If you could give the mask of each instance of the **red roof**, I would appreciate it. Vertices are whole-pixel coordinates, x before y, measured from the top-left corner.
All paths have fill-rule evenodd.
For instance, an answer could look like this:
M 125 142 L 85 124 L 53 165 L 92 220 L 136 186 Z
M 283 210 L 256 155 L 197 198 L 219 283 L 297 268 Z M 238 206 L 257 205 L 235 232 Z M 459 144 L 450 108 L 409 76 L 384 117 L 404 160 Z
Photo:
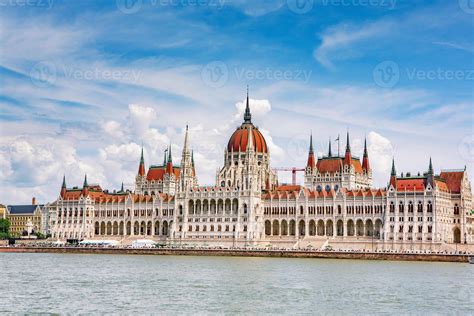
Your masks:
M 424 191 L 425 187 L 424 183 L 426 179 L 422 178 L 417 179 L 409 178 L 401 178 L 397 179 L 397 191 Z
M 299 185 L 282 185 L 278 187 L 275 189 L 278 191 L 300 191 L 301 188 L 303 188 Z
M 317 166 L 318 171 L 321 173 L 326 173 L 326 172 L 330 173 L 341 172 L 341 168 L 343 164 L 344 160 L 344 158 L 338 157 L 325 157 L 318 159 Z M 354 168 L 356 173 L 358 173 L 362 174 L 363 170 L 359 159 L 357 158 L 352 158 L 351 161 L 352 165 Z
M 435 180 L 435 184 L 436 186 L 440 191 L 449 192 L 449 189 L 446 183 L 446 182 L 439 180 Z
M 162 166 L 158 167 L 153 166 L 149 168 L 147 175 L 147 180 L 149 181 L 153 180 L 156 181 L 163 180 L 166 172 L 166 168 Z M 176 178 L 180 178 L 180 167 L 173 167 L 173 174 L 174 172 Z
M 447 186 L 452 193 L 459 193 L 461 192 L 461 188 L 462 182 L 464 175 L 464 171 L 443 171 L 440 173 L 440 177 L 445 181 Z
M 255 152 L 267 153 L 268 151 L 266 142 L 263 136 L 259 130 L 251 124 L 245 123 L 234 132 L 230 139 L 228 143 L 227 149 L 230 153 L 231 151 L 238 152 L 245 152 L 247 148 L 248 136 L 250 128 L 252 131 L 252 136 L 254 148 Z

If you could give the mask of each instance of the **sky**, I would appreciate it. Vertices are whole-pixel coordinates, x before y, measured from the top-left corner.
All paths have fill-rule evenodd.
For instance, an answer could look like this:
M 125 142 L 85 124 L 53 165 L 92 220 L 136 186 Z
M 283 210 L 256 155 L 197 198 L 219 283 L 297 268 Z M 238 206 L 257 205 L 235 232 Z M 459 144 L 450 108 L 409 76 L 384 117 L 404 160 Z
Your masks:
M 58 196 L 64 174 L 68 187 L 81 186 L 86 173 L 88 180 L 110 190 L 119 189 L 123 181 L 126 189 L 133 190 L 142 144 L 144 148 L 146 166 L 163 163 L 163 150 L 171 143 L 175 165 L 180 162 L 185 126 L 189 124 L 191 146 L 194 150 L 199 184 L 214 185 L 217 170 L 223 165 L 225 147 L 235 128 L 241 124 L 248 84 L 253 121 L 263 133 L 269 146 L 272 167 L 305 167 L 311 132 L 319 157 L 327 153 L 329 138 L 333 143 L 333 153 L 339 146 L 334 140 L 341 134 L 341 154 L 345 147 L 345 132 L 350 131 L 352 153 L 360 156 L 366 136 L 376 187 L 385 187 L 389 179 L 391 162 L 394 156 L 398 172 L 425 173 L 431 156 L 435 170 L 467 168 L 470 180 L 474 172 L 474 3 L 470 0 L 435 1 L 369 0 L 275 0 L 271 1 L 223 0 L 120 0 L 114 1 L 0 0 L 0 204 L 27 204 L 34 195 L 40 203 L 53 202 Z M 279 171 L 280 182 L 290 182 L 291 174 Z

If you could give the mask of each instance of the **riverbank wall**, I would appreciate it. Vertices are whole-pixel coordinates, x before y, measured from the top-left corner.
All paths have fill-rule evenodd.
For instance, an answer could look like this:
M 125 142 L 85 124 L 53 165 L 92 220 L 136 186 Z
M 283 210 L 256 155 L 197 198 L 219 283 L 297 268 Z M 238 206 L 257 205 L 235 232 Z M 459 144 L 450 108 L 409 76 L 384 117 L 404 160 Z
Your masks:
M 198 256 L 218 256 L 241 257 L 267 257 L 290 258 L 309 258 L 332 259 L 378 260 L 399 261 L 445 262 L 469 263 L 469 256 L 464 254 L 431 254 L 407 253 L 358 252 L 338 251 L 272 250 L 250 250 L 228 249 L 183 249 L 137 248 L 93 248 L 89 247 L 85 248 L 77 247 L 0 247 L 0 252 L 7 253 L 59 253 L 82 254 L 111 254 L 134 255 L 175 255 Z

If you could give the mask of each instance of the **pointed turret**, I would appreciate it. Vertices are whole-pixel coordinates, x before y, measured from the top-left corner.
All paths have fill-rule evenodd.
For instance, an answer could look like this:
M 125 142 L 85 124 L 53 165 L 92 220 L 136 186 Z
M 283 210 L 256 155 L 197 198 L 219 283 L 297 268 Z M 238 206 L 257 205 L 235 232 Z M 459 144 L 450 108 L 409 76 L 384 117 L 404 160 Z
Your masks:
M 139 163 L 138 175 L 140 176 L 144 176 L 145 174 L 145 167 L 144 158 L 144 154 L 143 145 L 142 147 L 141 152 L 140 165 Z
M 350 142 L 349 130 L 348 132 L 347 130 L 346 139 L 346 153 L 351 151 Z
M 349 131 L 347 131 L 346 144 L 346 148 L 344 161 L 344 165 L 346 165 L 351 166 L 352 162 L 352 158 L 351 151 L 350 142 Z
M 63 199 L 64 198 L 67 190 L 66 183 L 65 175 L 63 175 L 63 179 L 60 195 Z
M 194 150 L 192 150 L 191 154 L 191 158 L 192 166 L 193 174 L 192 174 L 194 178 L 196 175 L 195 167 L 194 154 Z
M 173 167 L 172 158 L 171 143 L 168 150 L 168 156 L 166 168 L 166 173 L 171 174 L 173 174 Z
M 83 196 L 87 196 L 89 192 L 89 187 L 87 179 L 87 174 L 85 174 L 85 176 L 83 186 L 82 194 Z
M 249 96 L 248 85 L 247 88 L 247 94 L 246 103 L 246 107 L 244 115 L 244 123 L 251 123 L 251 115 L 249 103 Z
M 331 138 L 329 138 L 328 154 L 328 157 L 332 157 L 331 142 Z
M 434 171 L 432 163 L 432 160 L 430 156 L 428 172 L 427 182 L 433 187 L 434 185 Z
M 311 170 L 315 168 L 316 164 L 314 153 L 313 142 L 312 134 L 311 132 L 310 138 L 309 155 L 308 154 L 307 168 L 310 168 Z
M 183 156 L 187 153 L 189 152 L 188 143 L 188 125 L 186 125 L 185 134 L 185 136 L 183 148 Z
M 395 162 L 393 157 L 392 159 L 391 175 L 390 180 L 390 185 L 394 186 L 396 188 L 397 177 L 396 173 Z
M 121 186 L 120 192 L 125 192 L 124 189 L 124 185 L 122 181 Z
M 370 170 L 370 166 L 367 147 L 367 141 L 365 137 L 364 144 L 364 148 L 363 159 L 362 168 L 367 172 L 371 171 Z

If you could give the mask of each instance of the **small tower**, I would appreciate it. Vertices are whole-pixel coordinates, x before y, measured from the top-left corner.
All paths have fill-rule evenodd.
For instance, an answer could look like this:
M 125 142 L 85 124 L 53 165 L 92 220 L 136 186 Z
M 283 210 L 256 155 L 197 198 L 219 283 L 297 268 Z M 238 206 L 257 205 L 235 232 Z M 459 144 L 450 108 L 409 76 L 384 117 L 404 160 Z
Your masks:
M 67 190 L 66 184 L 65 175 L 63 175 L 63 180 L 61 189 L 60 194 L 61 198 L 64 198 L 66 194 Z
M 308 157 L 307 164 L 307 169 L 311 170 L 311 171 L 315 169 L 316 165 L 315 154 L 314 156 L 313 139 L 312 134 L 311 132 L 310 139 L 310 144 Z
M 429 166 L 427 174 L 427 183 L 429 183 L 433 188 L 434 184 L 434 171 L 432 163 L 432 160 L 430 156 L 429 162 Z
M 316 159 L 314 152 L 313 141 L 312 132 L 310 135 L 310 141 L 309 150 L 306 169 L 305 172 L 305 186 L 309 188 L 314 188 L 315 183 L 317 174 L 317 170 Z
M 365 137 L 364 144 L 364 148 L 363 159 L 362 166 L 363 170 L 367 173 L 369 173 L 371 169 L 370 166 L 369 160 L 367 146 L 367 142 Z
M 328 153 L 328 157 L 332 157 L 331 141 L 331 138 L 329 138 Z
M 251 124 L 251 115 L 249 103 L 249 94 L 248 85 L 247 88 L 247 92 L 246 103 L 246 107 L 244 115 L 244 123 Z
M 173 167 L 172 156 L 171 143 L 168 150 L 168 156 L 166 168 L 166 173 L 170 175 L 174 174 L 173 173 Z
M 146 185 L 147 185 L 145 169 L 144 154 L 144 149 L 142 145 L 141 151 L 141 155 L 140 159 L 139 166 L 135 182 L 135 190 L 137 194 L 143 194 L 143 193 L 146 189 Z
M 139 165 L 138 174 L 140 176 L 144 176 L 145 174 L 145 169 L 144 158 L 144 154 L 143 145 L 141 151 L 141 156 Z
M 349 131 L 347 131 L 346 144 L 345 156 L 344 161 L 344 166 L 349 166 L 349 169 L 352 165 L 352 160 L 350 142 Z
M 84 196 L 88 196 L 89 192 L 89 187 L 87 179 L 87 174 L 85 174 L 84 182 L 83 184 L 82 195 Z
M 397 181 L 397 177 L 395 165 L 394 158 L 392 158 L 392 165 L 391 170 L 390 185 L 392 185 L 396 190 Z
M 195 177 L 194 162 L 193 155 L 189 148 L 189 131 L 188 126 L 186 126 L 184 142 L 182 154 L 180 174 L 180 187 L 181 191 L 185 191 L 189 188 L 193 187 L 197 184 L 194 177 Z

